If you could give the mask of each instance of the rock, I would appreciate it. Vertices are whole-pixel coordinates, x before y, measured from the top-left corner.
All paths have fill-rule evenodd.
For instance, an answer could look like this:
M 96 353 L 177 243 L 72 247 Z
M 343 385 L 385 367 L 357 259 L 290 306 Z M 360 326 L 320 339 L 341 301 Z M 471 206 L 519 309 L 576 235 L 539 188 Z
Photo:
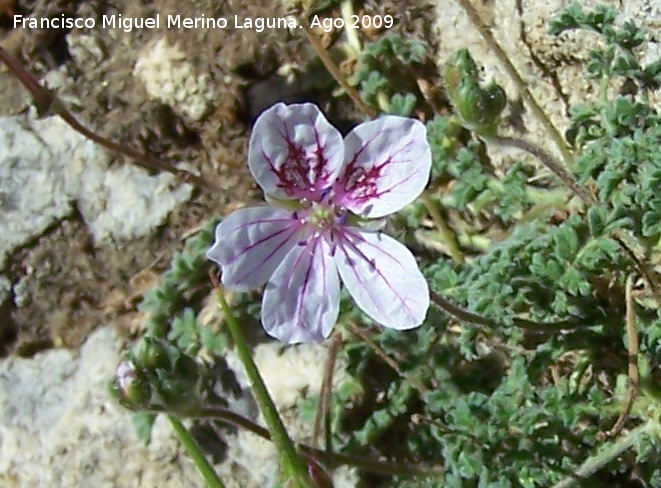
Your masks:
M 569 31 L 556 38 L 547 32 L 549 20 L 563 9 L 569 3 L 562 0 L 546 0 L 542 2 L 529 0 L 504 0 L 496 2 L 480 2 L 466 0 L 477 8 L 479 14 L 522 78 L 526 87 L 562 135 L 568 127 L 569 121 L 567 115 L 569 105 L 598 100 L 598 80 L 585 80 L 583 76 L 586 62 L 591 50 L 599 46 L 599 38 L 593 33 Z M 469 19 L 458 0 L 439 3 L 436 25 L 439 41 L 438 65 L 443 69 L 448 61 L 458 49 L 467 48 L 478 64 L 485 69 L 484 80 L 494 79 L 505 88 L 509 102 L 518 100 L 520 96 L 519 90 L 505 70 L 501 62 L 489 47 L 480 33 Z M 558 156 L 559 152 L 543 125 L 533 115 L 524 101 L 523 134 L 519 134 Z M 488 151 L 497 162 L 512 157 L 539 164 L 533 157 L 518 150 L 504 149 L 490 145 Z M 594 1 L 580 2 L 587 9 L 603 2 Z M 503 126 L 503 134 L 508 135 L 519 130 Z M 631 2 L 639 5 L 645 1 Z
M 0 236 L 0 269 L 4 267 L 7 255 L 15 249 L 43 233 L 45 229 L 72 213 L 76 204 L 97 244 L 115 240 L 123 240 L 147 235 L 166 218 L 173 209 L 190 198 L 192 189 L 189 185 L 177 183 L 173 175 L 164 173 L 150 176 L 143 169 L 131 164 L 108 167 L 110 158 L 103 149 L 74 131 L 57 116 L 36 121 L 25 117 L 0 117 Z
M 116 488 L 142 486 L 203 487 L 204 483 L 180 446 L 165 418 L 159 418 L 154 427 L 152 443 L 146 448 L 137 440 L 131 421 L 131 414 L 116 404 L 106 390 L 118 362 L 120 346 L 111 329 L 106 327 L 94 331 L 78 355 L 68 350 L 50 350 L 31 359 L 9 358 L 0 363 L 0 485 L 7 487 L 36 487 L 111 486 Z
M 121 346 L 111 327 L 101 327 L 91 335 L 78 354 L 64 349 L 49 350 L 29 359 L 12 357 L 0 361 L 0 486 L 46 488 L 79 486 L 125 488 L 166 486 L 170 488 L 203 488 L 205 484 L 164 417 L 159 415 L 153 430 L 151 444 L 145 448 L 137 438 L 131 421 L 132 413 L 119 406 L 109 395 L 107 385 L 121 359 Z M 299 441 L 309 439 L 311 426 L 299 423 L 293 407 L 302 396 L 313 393 L 319 388 L 327 350 L 320 346 L 298 346 L 280 354 L 280 345 L 272 343 L 259 346 L 254 354 L 292 435 Z M 227 487 L 248 488 L 266 488 L 277 486 L 278 456 L 272 444 L 240 429 L 237 434 L 227 434 L 223 438 L 228 445 L 227 458 L 215 467 Z M 334 474 L 334 486 L 341 488 L 356 486 L 357 476 L 354 470 L 340 468 Z M 231 352 L 227 358 L 243 388 L 249 387 L 235 354 Z M 336 382 L 341 381 L 343 368 L 339 367 Z
M 170 45 L 166 38 L 161 38 L 146 47 L 139 56 L 135 64 L 133 74 L 141 80 L 146 90 L 151 97 L 171 107 L 177 113 L 184 116 L 193 121 L 198 121 L 207 113 L 215 94 L 207 75 L 196 75 L 193 65 L 187 60 L 184 52 L 176 45 Z

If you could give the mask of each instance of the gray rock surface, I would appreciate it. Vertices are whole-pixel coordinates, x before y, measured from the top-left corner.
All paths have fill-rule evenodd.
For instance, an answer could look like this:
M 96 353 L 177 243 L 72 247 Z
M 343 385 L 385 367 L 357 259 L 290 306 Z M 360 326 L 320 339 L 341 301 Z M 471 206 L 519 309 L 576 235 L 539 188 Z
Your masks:
M 138 57 L 134 67 L 133 74 L 142 82 L 149 96 L 173 108 L 176 112 L 194 121 L 199 121 L 207 111 L 216 95 L 209 80 L 209 75 L 195 75 L 194 67 L 187 61 L 185 53 L 176 45 L 170 45 L 166 38 L 161 38 L 144 49 Z
M 145 236 L 159 225 L 176 206 L 190 198 L 191 190 L 189 185 L 177 183 L 172 175 L 161 173 L 150 177 L 143 169 L 128 164 L 109 167 L 110 158 L 103 150 L 74 131 L 57 117 L 36 120 L 26 117 L 0 117 L 0 236 L 0 269 L 4 268 L 7 255 L 43 232 L 47 228 L 73 212 L 76 205 L 97 243 Z
M 597 48 L 600 42 L 597 35 L 583 31 L 569 31 L 556 38 L 547 33 L 548 21 L 571 2 L 567 0 L 501 0 L 497 2 L 482 2 L 471 0 L 483 21 L 489 28 L 523 79 L 526 86 L 556 127 L 563 133 L 568 127 L 567 111 L 570 105 L 598 100 L 598 81 L 583 79 L 585 64 L 591 50 Z M 435 25 L 439 40 L 438 64 L 442 69 L 458 49 L 467 48 L 478 64 L 484 67 L 486 80 L 493 78 L 506 90 L 510 102 L 520 99 L 519 90 L 457 0 L 437 2 L 438 19 Z M 522 135 L 555 154 L 557 150 L 542 124 L 534 117 L 526 106 L 523 115 L 524 131 Z M 633 17 L 642 25 L 653 28 L 655 22 L 659 22 L 658 9 L 645 0 L 630 1 L 621 15 L 622 20 Z M 513 157 L 534 162 L 533 158 L 522 152 L 490 146 L 488 150 L 496 161 Z M 587 0 L 579 2 L 587 8 L 592 8 L 598 4 L 610 4 L 622 12 L 620 2 Z M 657 18 L 640 13 L 649 11 L 657 12 Z
M 56 487 L 125 488 L 145 487 L 192 488 L 206 486 L 164 417 L 160 415 L 154 427 L 151 444 L 145 448 L 137 438 L 131 420 L 132 414 L 116 404 L 106 389 L 120 360 L 121 344 L 110 327 L 102 327 L 91 335 L 78 354 L 64 349 L 49 350 L 30 359 L 12 358 L 0 360 L 0 486 L 8 488 L 52 488 Z M 328 349 L 320 346 L 303 346 L 289 349 L 282 355 L 278 343 L 260 345 L 255 352 L 256 360 L 293 436 L 298 440 L 308 440 L 312 426 L 298 423 L 293 407 L 301 396 L 316 390 L 321 380 Z M 215 467 L 228 488 L 267 488 L 275 485 L 278 471 L 278 456 L 271 443 L 246 432 L 240 431 L 224 437 L 228 445 L 227 459 Z M 343 488 L 355 486 L 357 477 L 351 469 L 339 469 L 334 475 L 334 487 Z M 235 370 L 240 383 L 247 389 L 247 380 L 235 355 L 230 353 L 228 361 Z M 341 380 L 342 372 L 338 370 L 337 381 Z
M 119 359 L 119 344 L 110 328 L 101 328 L 90 337 L 78 355 L 68 350 L 52 350 L 30 359 L 11 358 L 0 362 L 0 486 L 9 488 L 100 487 L 203 487 L 203 482 L 183 451 L 164 418 L 159 419 L 155 425 L 152 444 L 145 448 L 136 438 L 129 413 L 117 405 L 108 395 L 107 386 Z

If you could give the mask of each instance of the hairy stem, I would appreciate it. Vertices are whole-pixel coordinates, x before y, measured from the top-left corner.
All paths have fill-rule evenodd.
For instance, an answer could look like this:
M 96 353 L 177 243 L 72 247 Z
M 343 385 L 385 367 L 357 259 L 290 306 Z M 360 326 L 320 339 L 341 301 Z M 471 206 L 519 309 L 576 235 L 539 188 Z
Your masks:
M 465 322 L 481 325 L 494 329 L 505 326 L 496 321 L 484 316 L 469 311 L 453 303 L 435 291 L 431 290 L 430 295 L 432 303 L 447 313 Z M 515 317 L 511 320 L 515 326 L 532 332 L 545 333 L 551 333 L 576 329 L 585 326 L 582 320 L 578 318 L 574 318 L 566 320 L 546 323 L 540 322 L 536 322 L 521 318 Z
M 360 95 L 348 82 L 341 72 L 339 68 L 329 55 L 326 49 L 324 48 L 319 39 L 303 21 L 302 26 L 307 37 L 318 56 L 328 71 L 347 94 L 354 102 L 368 117 L 373 118 L 377 116 L 376 112 L 370 106 L 365 103 Z
M 620 439 L 600 448 L 596 454 L 592 455 L 579 466 L 576 471 L 559 482 L 552 486 L 552 488 L 568 488 L 578 483 L 587 479 L 609 463 L 637 444 L 644 436 L 652 434 L 657 437 L 659 428 L 654 420 L 648 420 L 648 421 L 632 430 L 626 435 Z
M 569 188 L 587 204 L 593 204 L 597 201 L 591 192 L 577 182 L 573 177 L 553 156 L 538 146 L 528 141 L 512 137 L 499 136 L 495 136 L 486 139 L 486 140 L 502 146 L 509 146 L 517 148 L 527 152 L 539 159 L 558 179 Z
M 235 344 L 237 353 L 246 371 L 250 384 L 273 441 L 280 455 L 285 475 L 295 483 L 289 486 L 304 488 L 313 488 L 314 486 L 309 476 L 306 463 L 299 454 L 288 434 L 264 382 L 253 360 L 239 323 L 234 316 L 225 298 L 222 290 L 219 285 L 216 292 L 217 299 L 224 314 L 225 321 Z
M 432 220 L 436 226 L 443 243 L 447 248 L 447 250 L 450 255 L 456 262 L 460 263 L 464 262 L 464 256 L 459 247 L 456 236 L 447 224 L 436 204 L 427 191 L 422 191 L 421 198 L 425 205 Z
M 173 429 L 186 449 L 188 453 L 204 479 L 208 488 L 226 488 L 222 482 L 194 439 L 178 418 L 173 415 L 166 415 Z
M 345 321 L 351 331 L 362 339 L 373 351 L 378 357 L 382 360 L 402 378 L 412 384 L 417 389 L 420 394 L 421 398 L 426 394 L 429 393 L 429 389 L 417 379 L 410 375 L 402 371 L 397 362 L 392 358 L 369 337 L 368 334 L 361 330 L 356 324 L 351 321 Z
M 639 347 L 638 336 L 635 317 L 635 303 L 633 295 L 633 275 L 628 275 L 625 287 L 626 319 L 626 328 L 628 341 L 628 386 L 623 409 L 614 425 L 605 435 L 609 437 L 614 437 L 618 435 L 625 425 L 635 400 L 639 385 L 639 379 L 638 361 Z

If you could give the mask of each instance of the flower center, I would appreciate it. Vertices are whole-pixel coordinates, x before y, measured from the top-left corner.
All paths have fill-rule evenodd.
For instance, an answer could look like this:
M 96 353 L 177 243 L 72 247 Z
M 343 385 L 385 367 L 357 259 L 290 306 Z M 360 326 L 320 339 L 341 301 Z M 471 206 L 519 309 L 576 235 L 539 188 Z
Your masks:
M 343 207 L 338 206 L 332 203 L 330 192 L 323 192 L 321 201 L 315 201 L 311 202 L 306 199 L 300 201 L 303 210 L 294 211 L 293 217 L 300 220 L 301 223 L 313 227 L 317 235 L 322 232 L 336 230 L 340 227 L 344 226 L 348 221 L 350 212 Z
M 333 223 L 335 213 L 335 209 L 333 205 L 328 205 L 323 203 L 313 202 L 309 216 L 307 218 L 307 222 L 318 229 L 326 229 L 331 227 Z

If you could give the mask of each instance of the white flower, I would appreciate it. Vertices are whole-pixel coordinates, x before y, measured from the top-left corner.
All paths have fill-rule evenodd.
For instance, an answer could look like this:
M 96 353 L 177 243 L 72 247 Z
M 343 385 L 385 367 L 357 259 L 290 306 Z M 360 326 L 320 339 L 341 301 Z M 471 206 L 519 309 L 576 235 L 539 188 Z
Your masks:
M 380 325 L 397 329 L 408 329 L 421 325 L 429 306 L 428 286 L 409 250 L 391 237 L 363 225 L 366 219 L 376 219 L 397 211 L 417 198 L 428 181 L 431 165 L 431 153 L 424 125 L 417 120 L 395 116 L 387 116 L 358 125 L 344 139 L 314 104 L 278 104 L 261 113 L 256 121 L 249 145 L 249 168 L 272 206 L 241 209 L 228 216 L 216 229 L 216 241 L 206 255 L 221 266 L 223 285 L 237 291 L 246 291 L 266 284 L 262 309 L 262 322 L 267 334 L 287 343 L 318 342 L 328 337 L 339 315 L 340 279 L 359 307 Z

